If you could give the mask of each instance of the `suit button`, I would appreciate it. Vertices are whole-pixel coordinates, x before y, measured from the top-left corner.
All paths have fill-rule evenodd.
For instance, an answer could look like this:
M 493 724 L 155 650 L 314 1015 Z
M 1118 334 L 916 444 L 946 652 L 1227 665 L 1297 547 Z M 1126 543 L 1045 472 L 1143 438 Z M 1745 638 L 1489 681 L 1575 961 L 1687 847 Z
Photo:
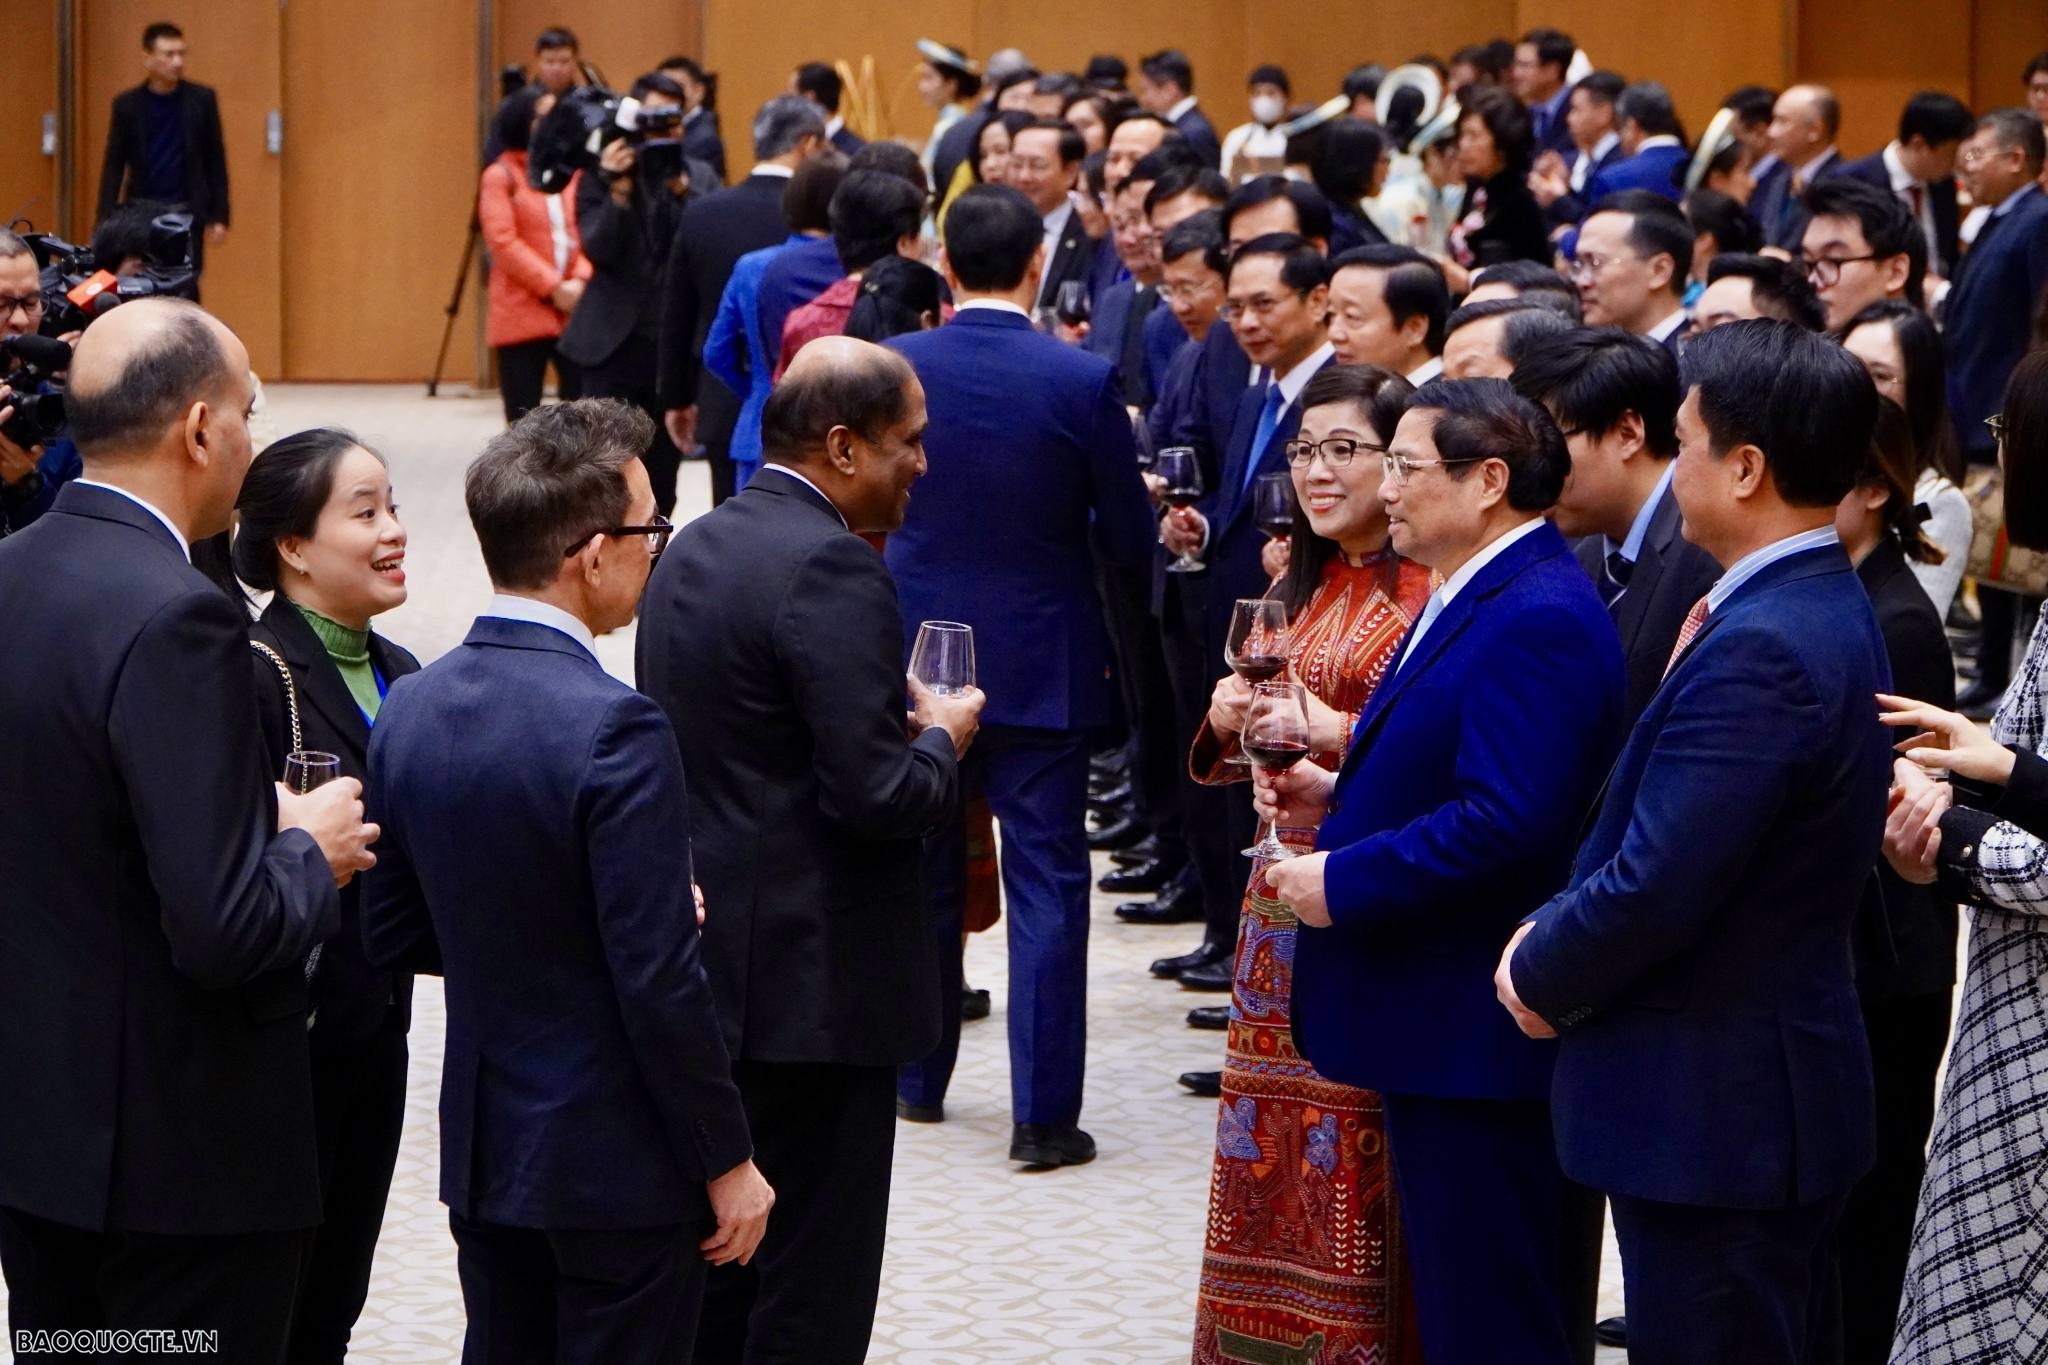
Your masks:
M 1964 859 L 1968 859 L 1974 854 L 1974 845 L 1965 845 L 1961 852 L 1960 856 Z

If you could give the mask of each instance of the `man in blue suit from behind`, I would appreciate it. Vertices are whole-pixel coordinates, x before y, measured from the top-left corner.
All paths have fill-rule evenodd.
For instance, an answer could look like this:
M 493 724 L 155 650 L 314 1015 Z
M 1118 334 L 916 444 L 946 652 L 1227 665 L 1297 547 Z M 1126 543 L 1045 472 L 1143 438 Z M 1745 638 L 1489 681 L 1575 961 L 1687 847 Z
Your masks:
M 441 1098 L 441 1198 L 449 1207 L 468 1322 L 463 1365 L 535 1361 L 648 1365 L 689 1359 L 709 1262 L 747 1261 L 760 1241 L 774 1196 L 760 1175 L 700 954 L 686 827 L 684 778 L 674 734 L 658 706 L 607 674 L 594 655 L 594 636 L 632 621 L 660 538 L 651 483 L 638 457 L 654 437 L 650 419 L 621 403 L 590 400 L 539 408 L 493 440 L 466 473 L 466 501 L 497 593 L 460 648 L 392 686 L 373 736 L 369 768 L 384 830 L 361 910 L 366 951 L 373 962 L 443 975 L 448 1024 Z
M 1673 173 L 1687 161 L 1687 152 L 1679 136 L 1680 126 L 1670 94 L 1659 82 L 1642 81 L 1625 87 L 1615 103 L 1615 118 L 1623 156 L 1610 160 L 1588 179 L 1580 199 L 1587 205 L 1597 205 L 1609 195 L 1632 189 L 1650 190 L 1676 202 L 1683 192 Z
M 1877 619 L 1833 527 L 1834 506 L 1854 483 L 1876 419 L 1876 394 L 1854 358 L 1832 342 L 1785 321 L 1752 320 L 1717 327 L 1689 348 L 1673 485 L 1687 536 L 1726 568 L 1682 628 L 1670 668 L 1618 759 L 1567 886 L 1513 934 L 1496 975 L 1501 1002 L 1532 1039 L 1563 1034 L 1552 1095 L 1559 1155 L 1568 1176 L 1609 1195 L 1624 1264 L 1630 1351 L 1654 1362 L 1783 1365 L 1838 1358 L 1830 1243 L 1846 1194 L 1873 1162 L 1872 1071 L 1854 977 L 1851 928 L 1879 851 L 1890 771 L 1888 742 L 1870 703 L 1891 681 Z
M 1296 945 L 1294 1027 L 1301 1050 L 1325 1076 L 1381 1092 L 1425 1354 L 1433 1361 L 1564 1365 L 1574 1359 L 1559 1255 L 1567 1240 L 1567 1188 L 1553 1148 L 1548 1098 L 1555 1045 L 1526 1038 L 1496 1008 L 1489 978 L 1505 933 L 1565 883 L 1578 829 L 1620 740 L 1626 671 L 1617 634 L 1597 592 L 1544 512 L 1556 502 L 1571 468 L 1565 440 L 1549 416 L 1501 380 L 1436 381 L 1421 390 L 1395 432 L 1382 485 L 1395 550 L 1445 575 L 1362 714 L 1338 774 L 1299 764 L 1274 787 L 1261 777 L 1261 812 L 1286 824 L 1320 823 L 1316 853 L 1276 864 L 1267 880 L 1305 926 Z
M 1108 642 L 1089 544 L 1112 564 L 1142 565 L 1155 547 L 1154 525 L 1136 463 L 1132 428 L 1111 363 L 1034 331 L 1028 314 L 1045 264 L 1040 216 L 1014 189 L 989 185 L 965 192 L 947 213 L 947 268 L 959 309 L 948 325 L 890 342 L 915 369 L 926 397 L 928 469 L 886 551 L 910 639 L 927 619 L 957 620 L 975 628 L 978 682 L 988 699 L 977 744 L 962 766 L 966 782 L 984 792 L 1004 834 L 1001 857 L 1010 949 L 1009 1031 L 1014 1129 L 1010 1157 L 1034 1165 L 1076 1164 L 1092 1158 L 1095 1144 L 1078 1126 L 1083 1086 L 1089 871 L 1084 814 L 1091 734 L 1111 718 Z M 965 850 L 960 821 L 955 816 L 927 844 L 943 1001 L 959 998 Z M 948 1010 L 941 1044 L 929 1059 L 903 1068 L 898 1093 L 906 1117 L 937 1121 L 957 1053 L 960 1015 Z

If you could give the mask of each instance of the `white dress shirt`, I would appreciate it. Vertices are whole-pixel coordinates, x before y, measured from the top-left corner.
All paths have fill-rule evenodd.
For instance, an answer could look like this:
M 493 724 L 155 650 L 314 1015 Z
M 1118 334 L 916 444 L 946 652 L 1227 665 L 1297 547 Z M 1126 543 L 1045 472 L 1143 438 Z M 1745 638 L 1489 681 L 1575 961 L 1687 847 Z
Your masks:
M 785 464 L 773 462 L 763 464 L 763 469 L 771 469 L 797 481 L 809 488 L 829 505 L 845 526 L 850 530 L 850 525 L 829 496 L 804 474 Z
M 1645 334 L 1647 339 L 1661 344 L 1684 325 L 1688 315 L 1682 307 L 1656 324 Z
M 128 490 L 114 485 L 80 477 L 71 481 L 80 486 L 97 488 L 119 495 L 145 510 L 168 530 L 189 562 L 191 558 L 190 546 L 185 536 L 162 510 Z
M 1610 130 L 1600 138 L 1590 152 L 1582 152 L 1574 159 L 1569 176 L 1570 190 L 1575 194 L 1582 193 L 1593 166 L 1597 164 L 1619 144 L 1619 134 Z
M 793 168 L 779 163 L 764 162 L 755 164 L 748 172 L 749 176 L 765 176 L 788 179 L 794 176 Z
M 1483 568 L 1512 545 L 1547 523 L 1540 515 L 1504 533 L 1474 554 L 1432 594 L 1432 603 L 1425 603 L 1425 611 L 1401 656 L 1403 661 L 1412 654 L 1434 620 L 1477 575 Z
M 1194 96 L 1188 95 L 1174 105 L 1166 112 L 1165 117 L 1169 122 L 1176 122 L 1187 113 L 1196 107 L 1197 101 Z
M 1441 376 L 1443 371 L 1443 363 L 1440 356 L 1434 356 L 1405 377 L 1410 384 L 1417 388 Z
M 835 113 L 826 121 L 825 135 L 828 142 L 837 135 L 840 130 L 844 128 L 844 119 Z
M 1899 156 L 1900 144 L 1895 140 L 1886 146 L 1881 155 L 1893 192 L 1909 213 L 1913 214 L 1927 242 L 1928 258 L 1934 269 L 1941 269 L 1937 232 L 1933 218 L 1931 189 L 1905 168 Z M 1914 192 L 1917 188 L 1919 192 L 1917 207 Z
M 558 631 L 576 642 L 596 661 L 595 637 L 585 623 L 567 611 L 538 599 L 498 592 L 492 598 L 482 616 L 540 625 Z

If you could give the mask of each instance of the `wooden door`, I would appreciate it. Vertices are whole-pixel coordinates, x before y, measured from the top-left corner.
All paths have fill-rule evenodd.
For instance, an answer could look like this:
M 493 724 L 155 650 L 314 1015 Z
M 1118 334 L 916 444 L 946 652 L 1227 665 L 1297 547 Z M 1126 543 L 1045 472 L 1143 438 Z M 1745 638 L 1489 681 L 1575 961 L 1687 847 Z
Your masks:
M 226 241 L 206 248 L 203 303 L 239 334 L 259 375 L 273 379 L 281 373 L 280 160 L 266 148 L 266 120 L 281 106 L 279 0 L 210 0 L 179 15 L 188 46 L 187 78 L 213 88 L 218 96 L 227 157 L 231 223 Z M 77 7 L 75 140 L 71 152 L 75 189 L 71 226 L 81 243 L 91 234 L 114 96 L 143 80 L 141 31 L 164 14 L 158 0 L 92 0 Z
M 0 81 L 0 226 L 21 218 L 34 230 L 64 231 L 66 225 L 59 219 L 59 180 L 61 145 L 59 74 L 59 9 L 57 0 L 21 0 L 6 7 L 6 79 Z

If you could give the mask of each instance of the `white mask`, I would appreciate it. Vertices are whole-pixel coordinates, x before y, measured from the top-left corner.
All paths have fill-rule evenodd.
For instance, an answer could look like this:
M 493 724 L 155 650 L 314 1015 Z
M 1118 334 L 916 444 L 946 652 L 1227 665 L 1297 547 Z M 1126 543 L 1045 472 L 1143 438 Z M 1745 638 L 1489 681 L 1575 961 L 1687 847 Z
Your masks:
M 1285 114 L 1285 100 L 1279 95 L 1258 95 L 1251 98 L 1250 107 L 1254 119 L 1262 125 L 1271 126 L 1278 123 Z

